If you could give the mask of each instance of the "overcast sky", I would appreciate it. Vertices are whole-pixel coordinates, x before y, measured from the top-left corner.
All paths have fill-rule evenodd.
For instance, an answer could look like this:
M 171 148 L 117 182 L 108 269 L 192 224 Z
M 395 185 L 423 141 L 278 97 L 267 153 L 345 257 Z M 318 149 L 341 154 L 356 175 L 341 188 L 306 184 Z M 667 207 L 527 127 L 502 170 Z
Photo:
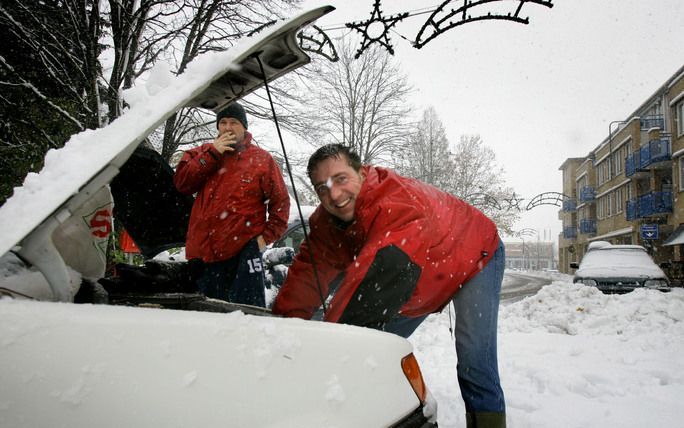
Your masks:
M 520 206 L 524 208 L 534 196 L 544 192 L 562 192 L 561 174 L 558 168 L 566 158 L 585 156 L 607 137 L 609 122 L 627 118 L 672 75 L 684 64 L 684 3 L 680 0 L 553 0 L 554 8 L 526 3 L 520 16 L 530 18 L 530 25 L 501 21 L 478 22 L 456 27 L 442 34 L 421 49 L 416 49 L 398 35 L 413 40 L 430 14 L 409 17 L 397 24 L 391 38 L 397 60 L 416 90 L 413 100 L 417 117 L 425 107 L 433 105 L 446 128 L 448 139 L 455 144 L 462 134 L 480 134 L 486 145 L 494 149 L 498 162 L 506 171 L 509 184 L 525 199 Z M 329 3 L 338 9 L 315 23 L 325 29 L 342 26 L 346 22 L 367 20 L 373 9 L 374 0 L 308 1 L 304 3 L 305 9 Z M 541 206 L 524 214 L 514 229 L 532 228 L 539 231 L 540 238 L 548 237 L 552 232 L 554 242 L 562 228 L 556 206 Z M 442 3 L 401 0 L 382 0 L 381 7 L 384 15 L 435 8 Z M 345 36 L 352 29 L 328 30 L 332 38 Z M 500 1 L 514 11 L 518 1 Z M 463 1 L 453 0 L 453 8 L 460 6 Z

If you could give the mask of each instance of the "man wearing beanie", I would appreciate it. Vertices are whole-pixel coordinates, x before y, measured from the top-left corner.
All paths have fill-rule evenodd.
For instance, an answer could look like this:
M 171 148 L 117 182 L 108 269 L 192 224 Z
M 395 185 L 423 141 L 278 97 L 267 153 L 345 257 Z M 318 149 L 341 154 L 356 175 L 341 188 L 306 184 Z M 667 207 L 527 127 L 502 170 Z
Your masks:
M 206 267 L 198 283 L 199 291 L 211 298 L 264 307 L 265 303 L 264 281 L 261 257 L 266 245 L 277 239 L 286 231 L 290 204 L 289 197 L 280 169 L 270 154 L 252 143 L 252 135 L 247 131 L 248 123 L 244 108 L 239 103 L 233 103 L 217 113 L 216 122 L 218 136 L 211 142 L 186 151 L 178 165 L 174 177 L 175 186 L 182 194 L 197 194 L 192 210 L 186 240 L 186 258 L 191 259 L 201 259 Z

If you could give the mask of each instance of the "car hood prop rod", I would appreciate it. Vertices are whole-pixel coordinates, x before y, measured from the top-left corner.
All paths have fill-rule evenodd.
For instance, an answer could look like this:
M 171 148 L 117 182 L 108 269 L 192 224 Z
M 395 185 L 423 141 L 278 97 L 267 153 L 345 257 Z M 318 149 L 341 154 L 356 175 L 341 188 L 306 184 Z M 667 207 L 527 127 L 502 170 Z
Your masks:
M 324 314 L 327 312 L 325 301 L 312 248 L 309 244 L 308 232 L 301 208 L 291 168 L 284 143 L 278 121 L 265 72 L 262 62 L 259 55 L 263 52 L 258 52 L 254 55 L 258 63 L 263 79 L 269 103 L 271 108 L 274 121 L 281 146 L 289 178 L 291 183 L 300 221 L 303 227 L 305 243 L 307 241 L 307 248 L 311 262 L 319 296 Z

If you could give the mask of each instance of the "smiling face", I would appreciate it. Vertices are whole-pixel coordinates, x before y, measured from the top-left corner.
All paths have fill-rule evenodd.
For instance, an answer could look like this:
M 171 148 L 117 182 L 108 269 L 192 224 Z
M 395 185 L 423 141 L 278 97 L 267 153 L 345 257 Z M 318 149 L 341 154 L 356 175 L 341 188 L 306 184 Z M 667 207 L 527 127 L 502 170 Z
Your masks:
M 327 158 L 321 161 L 310 174 L 311 181 L 316 192 L 324 208 L 332 215 L 344 221 L 352 221 L 354 217 L 355 204 L 365 178 L 363 171 L 357 171 L 349 165 L 348 161 L 344 155 Z

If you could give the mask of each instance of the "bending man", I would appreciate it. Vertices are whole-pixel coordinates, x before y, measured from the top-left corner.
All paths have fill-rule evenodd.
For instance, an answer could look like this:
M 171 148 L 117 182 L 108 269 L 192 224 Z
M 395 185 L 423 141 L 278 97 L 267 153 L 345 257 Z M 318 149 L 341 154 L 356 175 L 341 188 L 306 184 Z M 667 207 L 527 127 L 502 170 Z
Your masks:
M 331 296 L 324 320 L 375 328 L 408 337 L 430 313 L 437 312 L 453 301 L 456 313 L 455 332 L 458 381 L 465 404 L 468 427 L 505 427 L 505 403 L 498 372 L 497 351 L 497 326 L 499 298 L 505 262 L 504 249 L 494 223 L 474 207 L 444 192 L 416 180 L 400 176 L 388 169 L 362 165 L 358 155 L 343 145 L 328 145 L 319 149 L 310 157 L 307 172 L 321 203 L 309 219 L 310 229 L 309 242 L 303 243 L 273 306 L 273 313 L 309 319 L 322 304 L 321 296 Z M 313 253 L 320 286 L 314 275 L 311 253 Z

